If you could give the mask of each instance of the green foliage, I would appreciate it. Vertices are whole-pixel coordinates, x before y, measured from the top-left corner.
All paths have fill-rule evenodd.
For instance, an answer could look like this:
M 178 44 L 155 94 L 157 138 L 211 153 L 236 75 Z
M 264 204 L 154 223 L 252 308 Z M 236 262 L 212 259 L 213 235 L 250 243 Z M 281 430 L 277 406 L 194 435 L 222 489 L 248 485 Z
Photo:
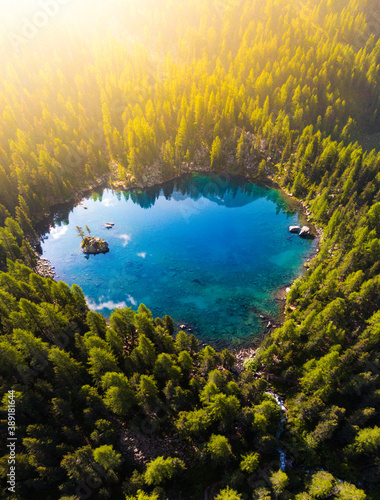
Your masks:
M 238 399 L 234 396 L 228 396 L 224 394 L 217 394 L 212 396 L 210 401 L 207 405 L 207 407 L 213 420 L 219 423 L 220 430 L 225 431 L 230 430 L 240 411 L 240 404 Z
M 223 367 L 227 370 L 231 371 L 233 368 L 236 362 L 236 357 L 226 349 L 224 349 L 221 353 L 221 360 Z
M 267 400 L 254 407 L 255 412 L 254 417 L 253 427 L 256 431 L 260 431 L 263 433 L 270 432 L 274 433 L 280 421 L 281 417 L 280 411 L 278 406 L 276 402 L 272 400 Z
M 174 324 L 173 320 L 169 315 L 165 315 L 163 318 L 163 320 L 164 326 L 168 333 L 168 334 L 172 336 L 174 333 Z
M 85 235 L 85 231 L 79 226 L 76 226 L 77 232 L 77 236 L 81 238 L 82 239 L 83 239 Z
M 112 443 L 116 442 L 117 438 L 117 433 L 113 427 L 112 423 L 104 419 L 100 419 L 95 422 L 95 430 L 91 434 L 91 440 L 96 444 L 100 445 L 108 443 Z
M 86 318 L 87 323 L 90 327 L 91 331 L 100 337 L 104 338 L 106 333 L 107 323 L 104 317 L 100 314 L 93 311 L 88 311 Z
M 220 165 L 221 149 L 221 141 L 218 135 L 214 140 L 212 144 L 210 156 L 210 162 L 211 168 L 215 169 Z
M 228 440 L 225 436 L 221 435 L 215 435 L 213 434 L 210 439 L 206 445 L 206 452 L 212 463 L 216 465 L 221 464 L 225 464 L 230 458 L 232 453 L 230 444 Z
M 376 426 L 373 428 L 368 428 L 360 429 L 356 437 L 352 446 L 352 451 L 356 454 L 370 455 L 377 454 L 380 447 L 380 428 Z
M 139 490 L 136 496 L 126 496 L 126 500 L 159 500 L 159 495 L 154 493 L 150 494 L 146 493 L 143 491 Z
M 363 490 L 358 488 L 354 485 L 346 482 L 340 482 L 337 487 L 338 488 L 338 492 L 337 497 L 339 500 L 364 500 L 368 498 L 366 494 Z
M 330 474 L 324 471 L 320 471 L 313 475 L 311 483 L 308 491 L 312 498 L 325 498 L 329 496 L 332 492 L 334 485 L 334 477 Z
M 160 406 L 160 402 L 158 394 L 157 384 L 153 376 L 142 375 L 140 379 L 139 387 L 138 388 L 137 397 L 143 408 L 146 413 L 153 413 L 158 411 Z
M 272 485 L 272 487 L 276 495 L 279 495 L 284 492 L 285 489 L 289 482 L 289 479 L 286 473 L 280 470 L 278 471 L 273 473 L 270 477 L 270 481 Z
M 191 355 L 190 355 L 188 351 L 181 351 L 178 356 L 178 363 L 180 366 L 182 371 L 185 373 L 189 374 L 193 368 L 194 366 Z
M 68 474 L 69 478 L 74 479 L 78 484 L 81 482 L 86 482 L 89 478 L 93 481 L 97 481 L 98 472 L 93 468 L 94 460 L 93 453 L 90 446 L 84 446 L 86 447 L 79 448 L 73 453 L 66 454 L 62 460 L 61 464 Z
M 180 412 L 178 420 L 176 422 L 176 427 L 182 437 L 198 438 L 205 434 L 212 422 L 211 418 L 208 412 L 204 409 L 197 410 L 186 412 Z
M 242 455 L 242 460 L 240 464 L 240 469 L 244 472 L 248 474 L 252 474 L 258 467 L 260 459 L 258 453 L 249 453 L 243 456 Z
M 150 462 L 147 466 L 144 476 L 145 481 L 147 485 L 156 485 L 156 486 L 171 480 L 178 473 L 185 468 L 185 464 L 180 459 L 168 457 L 169 458 L 164 459 L 164 457 L 158 457 L 158 458 Z
M 116 468 L 120 465 L 121 461 L 121 454 L 116 452 L 111 445 L 103 445 L 93 450 L 94 460 L 99 464 L 106 470 L 112 470 Z
M 244 369 L 247 370 L 252 371 L 256 371 L 257 367 L 257 363 L 255 362 L 254 358 L 249 358 L 244 361 Z
M 208 382 L 204 387 L 201 393 L 200 394 L 200 399 L 204 405 L 205 405 L 209 404 L 212 400 L 213 396 L 217 395 L 220 391 L 220 390 L 214 382 Z
M 175 347 L 178 352 L 180 352 L 188 349 L 189 347 L 189 339 L 186 333 L 185 332 L 180 330 L 177 334 L 175 342 Z
M 103 375 L 107 372 L 116 372 L 119 370 L 116 358 L 115 359 L 114 355 L 107 350 L 100 347 L 92 347 L 89 351 L 89 358 L 88 362 L 90 366 L 89 372 L 93 377 L 95 382 L 99 383 Z
M 136 401 L 135 395 L 130 385 L 126 376 L 120 373 L 112 372 L 107 372 L 102 378 L 101 382 L 104 390 L 106 390 L 104 398 L 104 402 L 107 407 L 117 415 L 121 416 L 125 416 L 129 415 Z
M 70 354 L 56 347 L 52 347 L 49 352 L 48 358 L 52 363 L 54 367 L 55 377 L 62 383 L 66 383 L 68 387 L 72 388 L 79 385 L 81 380 L 84 376 L 84 368 L 81 363 L 72 358 Z
M 157 380 L 169 380 L 178 381 L 181 375 L 181 371 L 179 367 L 175 365 L 172 359 L 169 355 L 165 353 L 160 353 L 155 361 L 154 370 L 153 369 L 154 375 Z
M 228 487 L 220 491 L 220 493 L 216 496 L 216 500 L 242 500 L 243 497 L 236 491 Z
M 113 330 L 118 334 L 123 341 L 124 344 L 128 344 L 128 349 L 131 350 L 134 346 L 136 342 L 137 336 L 135 324 L 135 312 L 130 308 L 119 308 L 114 311 L 111 315 L 110 320 L 110 325 Z
M 138 344 L 131 354 L 131 358 L 136 365 L 138 369 L 148 371 L 152 369 L 156 360 L 156 351 L 154 345 L 149 338 L 147 338 L 144 334 L 140 334 Z

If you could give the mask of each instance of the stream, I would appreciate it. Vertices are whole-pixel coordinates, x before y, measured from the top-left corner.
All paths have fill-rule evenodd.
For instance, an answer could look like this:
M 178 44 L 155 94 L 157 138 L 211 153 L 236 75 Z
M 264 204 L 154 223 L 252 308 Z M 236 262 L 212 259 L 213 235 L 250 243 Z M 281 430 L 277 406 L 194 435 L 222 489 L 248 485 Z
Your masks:
M 286 421 L 286 408 L 284 404 L 284 400 L 276 393 L 267 391 L 266 394 L 273 396 L 282 413 L 281 421 L 280 422 L 276 434 L 276 439 L 279 440 L 284 430 L 284 425 Z M 291 466 L 291 461 L 286 459 L 286 453 L 279 444 L 277 449 L 279 453 L 280 457 L 280 470 L 285 472 L 286 465 L 288 462 Z

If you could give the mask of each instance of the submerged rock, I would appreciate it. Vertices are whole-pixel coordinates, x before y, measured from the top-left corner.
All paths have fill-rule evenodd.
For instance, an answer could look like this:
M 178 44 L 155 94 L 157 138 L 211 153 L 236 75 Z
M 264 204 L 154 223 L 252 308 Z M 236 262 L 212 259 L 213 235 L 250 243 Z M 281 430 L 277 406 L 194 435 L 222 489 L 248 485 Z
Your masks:
M 91 254 L 106 253 L 109 251 L 108 243 L 104 240 L 102 238 L 88 235 L 86 235 L 83 239 L 81 243 L 81 247 L 83 252 L 87 254 Z
M 300 226 L 289 226 L 289 232 L 292 233 L 297 233 L 301 230 Z

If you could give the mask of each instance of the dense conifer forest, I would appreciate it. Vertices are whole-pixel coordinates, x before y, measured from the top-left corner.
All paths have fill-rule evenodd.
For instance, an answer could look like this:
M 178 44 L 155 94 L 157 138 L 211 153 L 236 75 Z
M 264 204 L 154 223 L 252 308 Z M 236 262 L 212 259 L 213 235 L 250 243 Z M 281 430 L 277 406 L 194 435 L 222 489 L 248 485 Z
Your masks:
M 0 135 L 0 278 L 1 491 L 3 498 L 32 499 L 215 499 L 219 500 L 260 499 L 380 499 L 380 310 L 380 20 L 378 0 L 154 0 L 94 2 L 63 2 L 53 0 L 8 20 L 1 26 Z M 195 170 L 223 172 L 274 183 L 302 201 L 310 211 L 312 221 L 323 230 L 319 253 L 287 295 L 285 324 L 266 337 L 242 371 L 237 370 L 233 353 L 200 346 L 195 336 L 175 332 L 171 317 L 154 318 L 145 306 L 115 310 L 108 321 L 98 313 L 89 310 L 80 288 L 36 274 L 36 224 L 54 204 L 71 199 L 83 190 L 103 182 L 139 190 Z M 14 391 L 17 430 L 15 494 L 9 488 L 9 391 Z M 281 410 L 277 394 L 282 395 L 286 411 Z

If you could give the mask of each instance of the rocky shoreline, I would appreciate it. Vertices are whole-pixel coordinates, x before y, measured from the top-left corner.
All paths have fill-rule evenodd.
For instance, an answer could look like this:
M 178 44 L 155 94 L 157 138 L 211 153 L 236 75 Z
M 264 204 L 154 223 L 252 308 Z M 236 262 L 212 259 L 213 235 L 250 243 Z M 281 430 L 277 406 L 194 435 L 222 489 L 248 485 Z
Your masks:
M 245 361 L 254 357 L 256 350 L 255 348 L 251 347 L 246 347 L 239 349 L 230 351 L 235 355 L 236 359 L 236 363 L 234 367 L 234 371 L 241 373 L 244 369 L 244 363 Z
M 35 254 L 37 258 L 37 263 L 33 270 L 36 274 L 40 275 L 41 277 L 54 279 L 56 276 L 55 272 L 55 268 L 48 259 L 42 258 L 43 257 L 36 252 L 35 253 Z

